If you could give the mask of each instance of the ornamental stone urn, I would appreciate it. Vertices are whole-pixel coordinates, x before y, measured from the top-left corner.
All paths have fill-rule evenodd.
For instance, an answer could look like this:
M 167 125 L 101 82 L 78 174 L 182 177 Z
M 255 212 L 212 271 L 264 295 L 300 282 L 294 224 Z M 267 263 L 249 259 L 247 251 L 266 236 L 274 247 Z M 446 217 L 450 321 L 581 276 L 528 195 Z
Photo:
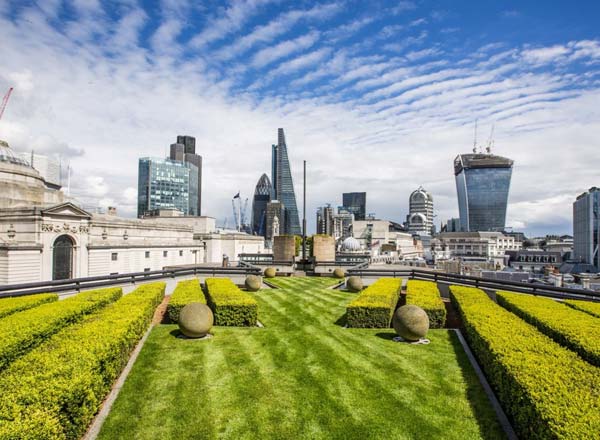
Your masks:
M 354 292 L 358 292 L 362 290 L 363 288 L 363 283 L 361 278 L 357 276 L 352 276 L 347 279 L 346 283 L 346 287 L 349 291 Z
M 214 322 L 214 317 L 210 308 L 205 304 L 197 302 L 193 302 L 184 306 L 180 313 L 178 322 L 179 328 L 182 334 L 190 338 L 200 338 L 206 336 L 210 331 Z
M 261 277 L 254 275 L 248 275 L 245 280 L 245 286 L 248 291 L 254 292 L 259 291 L 262 285 L 262 281 Z
M 426 336 L 429 329 L 429 318 L 425 311 L 421 308 L 415 305 L 404 305 L 396 310 L 393 317 L 392 324 L 397 334 L 404 339 L 408 341 L 418 341 Z

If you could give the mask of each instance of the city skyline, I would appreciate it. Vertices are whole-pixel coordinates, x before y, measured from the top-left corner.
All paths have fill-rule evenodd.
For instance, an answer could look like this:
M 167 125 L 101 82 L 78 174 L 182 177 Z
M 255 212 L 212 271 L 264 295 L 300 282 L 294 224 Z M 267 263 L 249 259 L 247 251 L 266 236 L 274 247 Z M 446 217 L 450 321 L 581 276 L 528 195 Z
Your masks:
M 496 122 L 495 153 L 516 160 L 509 201 L 507 225 L 534 235 L 572 232 L 571 200 L 587 188 L 598 185 L 598 173 L 589 165 L 600 160 L 598 100 L 600 47 L 598 32 L 590 18 L 598 15 L 598 3 L 590 2 L 580 8 L 550 5 L 542 10 L 527 2 L 496 6 L 450 4 L 439 8 L 408 2 L 382 2 L 368 12 L 354 2 L 327 2 L 299 5 L 258 1 L 231 3 L 222 8 L 195 9 L 191 2 L 165 3 L 159 8 L 122 5 L 111 15 L 101 3 L 73 3 L 67 15 L 61 2 L 18 5 L 14 2 L 0 3 L 0 57 L 12 61 L 0 74 L 0 92 L 16 87 L 0 127 L 0 136 L 20 152 L 58 153 L 73 166 L 71 193 L 87 205 L 117 205 L 121 214 L 135 216 L 137 157 L 167 155 L 165 148 L 178 132 L 194 135 L 204 159 L 203 214 L 221 218 L 230 215 L 230 195 L 240 190 L 249 197 L 268 158 L 273 129 L 283 126 L 293 143 L 290 160 L 297 192 L 300 188 L 302 159 L 308 160 L 308 212 L 356 187 L 369 193 L 369 209 L 379 217 L 401 221 L 407 215 L 409 191 L 423 184 L 436 198 L 437 223 L 459 215 L 450 161 L 470 148 L 473 122 L 478 118 L 482 140 Z

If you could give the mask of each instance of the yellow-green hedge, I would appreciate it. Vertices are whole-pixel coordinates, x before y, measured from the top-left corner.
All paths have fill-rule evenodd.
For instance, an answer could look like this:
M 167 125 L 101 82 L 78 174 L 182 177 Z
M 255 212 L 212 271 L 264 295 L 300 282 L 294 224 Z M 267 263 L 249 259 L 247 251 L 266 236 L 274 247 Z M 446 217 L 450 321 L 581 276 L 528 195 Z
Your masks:
M 0 371 L 16 358 L 36 346 L 61 329 L 80 320 L 85 316 L 106 305 L 117 300 L 122 294 L 121 288 L 110 288 L 84 292 L 64 300 L 44 304 L 34 308 L 10 315 L 0 320 Z
M 503 291 L 497 291 L 497 298 L 498 303 L 519 316 L 562 345 L 575 351 L 590 363 L 600 367 L 600 320 L 588 314 L 568 307 L 552 299 Z
M 206 300 L 198 279 L 180 281 L 177 285 L 172 294 L 167 307 L 167 312 L 171 321 L 177 324 L 179 317 L 179 315 L 184 306 L 193 302 L 198 302 L 206 304 Z
M 408 280 L 406 290 L 406 304 L 410 304 L 415 305 L 423 309 L 428 315 L 430 324 L 430 328 L 443 328 L 446 320 L 446 309 L 444 303 L 441 298 L 436 282 L 416 280 Z
M 10 298 L 0 299 L 0 319 L 12 314 L 18 312 L 33 308 L 46 303 L 54 302 L 58 300 L 58 294 L 49 293 L 47 294 L 41 294 Z
M 599 385 L 600 369 L 584 361 L 575 353 L 561 346 L 515 315 L 495 303 L 480 289 L 458 286 L 450 286 L 451 299 L 462 317 L 467 339 L 505 411 L 510 418 L 520 438 L 535 439 L 584 439 L 597 437 L 600 430 L 600 400 Z
M 580 300 L 565 300 L 564 303 L 569 306 L 575 309 L 585 312 L 598 318 L 600 318 L 600 303 Z
M 0 376 L 0 439 L 79 439 L 85 431 L 128 360 L 131 352 L 150 324 L 156 307 L 161 302 L 164 295 L 165 283 L 144 284 L 114 303 L 56 334 L 45 343 L 14 362 Z
M 249 294 L 240 290 L 230 279 L 222 278 L 207 278 L 205 282 L 207 290 L 207 301 L 214 314 L 215 325 L 222 326 L 255 326 L 258 318 L 258 305 L 255 299 Z
M 346 311 L 347 327 L 366 328 L 389 328 L 391 320 L 397 304 L 402 284 L 402 279 L 396 278 L 381 278 L 365 289 L 352 301 L 348 305 Z

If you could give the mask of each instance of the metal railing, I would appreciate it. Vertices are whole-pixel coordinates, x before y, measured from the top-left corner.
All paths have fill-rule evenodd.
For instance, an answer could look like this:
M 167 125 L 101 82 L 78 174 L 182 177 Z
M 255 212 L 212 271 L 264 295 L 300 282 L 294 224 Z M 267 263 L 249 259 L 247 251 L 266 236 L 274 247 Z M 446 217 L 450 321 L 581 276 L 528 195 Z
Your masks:
M 260 275 L 261 271 L 260 268 L 248 267 L 216 267 L 195 266 L 189 267 L 140 272 L 103 276 L 79 278 L 72 279 L 7 285 L 0 286 L 0 298 L 21 296 L 49 292 L 56 293 L 70 291 L 79 291 L 83 289 L 102 287 L 119 284 L 142 282 L 189 275 L 203 275 L 212 276 L 223 275 L 227 276 L 236 275 L 250 275 L 248 274 Z
M 600 292 L 589 290 L 550 286 L 512 281 L 504 280 L 490 279 L 472 276 L 445 273 L 415 269 L 372 269 L 354 268 L 348 270 L 348 275 L 357 275 L 363 277 L 404 277 L 411 279 L 430 280 L 438 283 L 471 286 L 487 289 L 500 290 L 509 290 L 514 292 L 525 293 L 561 299 L 579 299 L 600 302 Z

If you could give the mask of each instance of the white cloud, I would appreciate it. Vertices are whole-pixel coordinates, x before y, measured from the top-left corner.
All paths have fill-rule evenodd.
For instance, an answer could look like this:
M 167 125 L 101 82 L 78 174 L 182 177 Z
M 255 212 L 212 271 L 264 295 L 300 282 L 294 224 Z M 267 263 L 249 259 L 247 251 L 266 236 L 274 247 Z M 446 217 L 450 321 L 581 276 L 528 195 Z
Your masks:
M 533 63 L 539 64 L 551 62 L 561 58 L 565 55 L 571 51 L 566 47 L 561 45 L 555 45 L 555 46 L 533 49 L 524 50 L 522 53 L 523 58 L 527 61 Z
M 270 64 L 279 59 L 287 56 L 291 54 L 308 48 L 315 44 L 319 38 L 319 32 L 315 31 L 292 40 L 284 41 L 274 46 L 260 50 L 253 56 L 251 64 L 255 67 L 261 67 Z

